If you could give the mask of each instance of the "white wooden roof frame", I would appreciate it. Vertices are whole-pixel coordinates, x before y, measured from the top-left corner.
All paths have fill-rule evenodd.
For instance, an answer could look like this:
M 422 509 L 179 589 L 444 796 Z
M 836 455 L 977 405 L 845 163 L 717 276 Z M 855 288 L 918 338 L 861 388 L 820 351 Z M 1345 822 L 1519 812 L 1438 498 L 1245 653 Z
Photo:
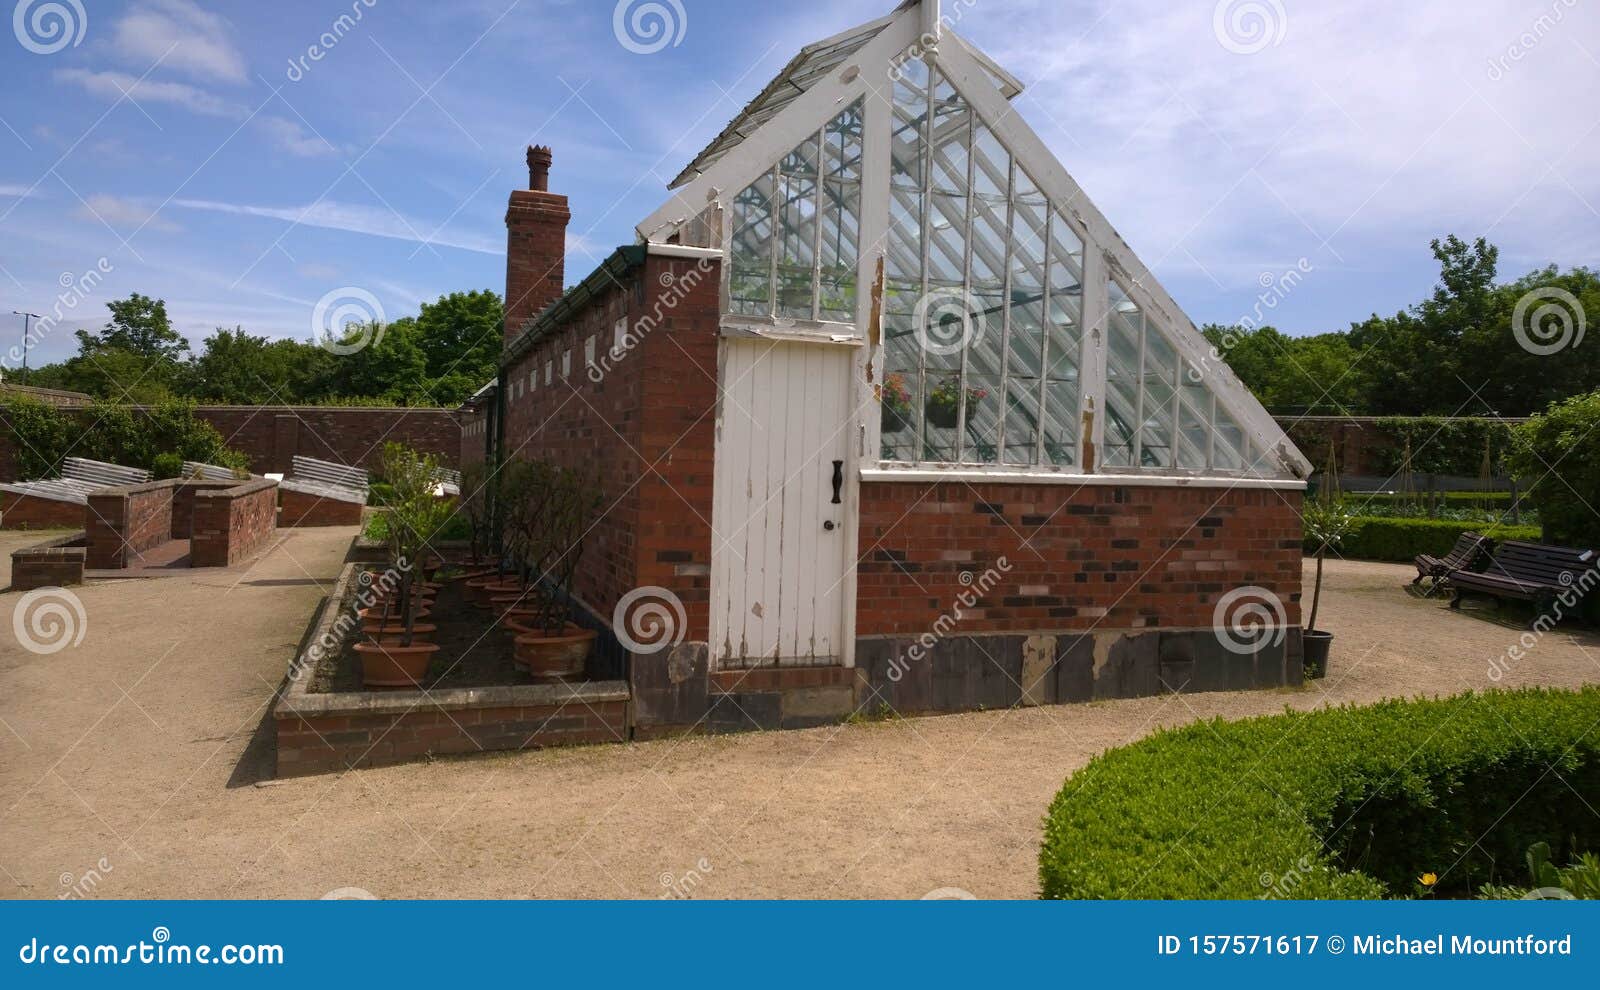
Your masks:
M 1095 452 L 1104 450 L 1108 283 L 1115 277 L 1129 297 L 1162 329 L 1182 360 L 1204 371 L 1216 402 L 1244 431 L 1265 462 L 1266 471 L 1286 482 L 1297 482 L 1313 473 L 1312 465 L 1226 364 L 1216 359 L 1201 332 L 984 72 L 987 66 L 1005 79 L 1011 78 L 947 27 L 937 52 L 928 56 L 1044 193 L 1056 214 L 1066 218 L 1084 244 L 1082 318 L 1084 338 L 1080 367 L 1080 425 L 1089 414 Z M 888 223 L 887 157 L 892 104 L 888 67 L 924 37 L 924 12 L 907 3 L 893 14 L 808 47 L 814 51 L 874 28 L 876 35 L 740 141 L 736 150 L 710 161 L 636 228 L 641 241 L 660 243 L 714 201 L 722 201 L 726 218 L 730 199 L 856 98 L 866 95 L 859 281 L 863 300 L 870 294 Z M 1138 477 L 1236 480 L 1240 476 L 1211 470 L 1199 472 L 1176 469 L 1140 471 Z M 1015 468 L 952 465 L 935 469 L 945 474 L 1017 473 Z M 877 450 L 879 417 L 862 416 L 863 451 Z M 1038 476 L 1084 477 L 1081 465 L 1074 469 L 1035 469 Z M 866 336 L 869 306 L 858 306 L 858 332 Z M 1111 471 L 1095 464 L 1097 475 Z M 892 474 L 892 466 L 874 474 Z

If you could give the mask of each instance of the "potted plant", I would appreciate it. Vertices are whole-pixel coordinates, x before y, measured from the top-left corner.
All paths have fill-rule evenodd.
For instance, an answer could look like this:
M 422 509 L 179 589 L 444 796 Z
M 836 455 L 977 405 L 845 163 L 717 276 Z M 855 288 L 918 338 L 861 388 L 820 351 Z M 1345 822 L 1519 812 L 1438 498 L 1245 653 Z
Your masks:
M 911 393 L 903 374 L 895 373 L 886 376 L 882 389 L 882 433 L 886 435 L 905 431 L 913 426 L 911 402 Z
M 1315 679 L 1325 677 L 1333 634 L 1316 628 L 1326 554 L 1331 550 L 1337 550 L 1353 528 L 1353 517 L 1338 501 L 1319 499 L 1306 503 L 1302 515 L 1305 538 L 1315 546 L 1316 567 L 1311 608 L 1303 634 L 1304 667 L 1307 676 Z
M 945 378 L 929 392 L 925 406 L 928 423 L 942 429 L 955 429 L 959 422 L 962 388 L 957 375 Z M 965 389 L 969 420 L 973 418 L 972 409 L 987 396 L 987 389 L 969 387 Z
M 469 558 L 467 562 L 475 570 L 480 570 L 486 564 L 492 562 L 489 552 L 492 538 L 493 520 L 490 486 L 494 478 L 493 463 L 487 461 L 463 465 L 461 472 L 461 494 L 460 509 L 467 520 L 469 531 Z
M 376 632 L 354 647 L 361 659 L 363 682 L 368 687 L 419 687 L 439 646 L 421 640 L 432 627 L 417 624 L 418 613 L 431 598 L 428 589 L 418 587 L 415 564 L 428 552 L 428 542 L 450 514 L 450 505 L 433 497 L 436 459 L 392 442 L 384 447 L 384 474 L 394 488 L 388 511 L 388 552 L 390 565 L 399 577 L 398 588 L 383 601 Z M 398 607 L 398 622 L 389 622 L 391 610 Z M 365 625 L 371 614 L 362 617 Z
M 585 539 L 602 499 L 598 489 L 586 476 L 570 468 L 537 467 L 524 495 L 519 533 L 519 555 L 530 572 L 528 585 L 539 590 L 528 597 L 532 621 L 533 632 L 518 634 L 514 640 L 517 661 L 538 678 L 565 678 L 582 676 L 597 634 L 572 622 L 572 586 L 583 552 Z

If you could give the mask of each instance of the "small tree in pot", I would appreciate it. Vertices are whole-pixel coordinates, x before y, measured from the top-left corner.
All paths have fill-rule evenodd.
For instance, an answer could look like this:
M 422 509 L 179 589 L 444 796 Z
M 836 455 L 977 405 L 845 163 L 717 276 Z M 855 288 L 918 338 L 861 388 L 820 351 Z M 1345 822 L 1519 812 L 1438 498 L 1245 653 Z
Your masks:
M 516 636 L 517 657 L 535 677 L 560 678 L 582 676 L 597 633 L 574 624 L 572 587 L 583 553 L 586 538 L 603 501 L 598 486 L 586 475 L 572 469 L 545 466 L 537 469 L 527 504 L 535 508 L 525 522 L 526 561 L 530 568 L 530 584 L 537 582 L 539 593 L 532 597 L 535 630 Z
M 1306 504 L 1302 514 L 1305 539 L 1314 549 L 1316 567 L 1311 608 L 1303 635 L 1304 663 L 1307 676 L 1318 678 L 1325 677 L 1333 633 L 1316 630 L 1323 576 L 1325 556 L 1331 550 L 1336 552 L 1353 527 L 1353 516 L 1336 500 L 1319 498 Z
M 358 643 L 356 649 L 362 660 L 364 683 L 377 687 L 417 687 L 421 682 L 438 645 L 419 641 L 418 637 L 433 632 L 433 626 L 419 626 L 416 621 L 423 595 L 416 582 L 417 564 L 428 551 L 429 543 L 452 511 L 448 502 L 438 499 L 434 492 L 437 460 L 395 442 L 384 446 L 383 471 L 394 491 L 388 511 L 387 537 L 390 567 L 399 577 L 397 593 L 384 598 L 372 642 Z M 398 604 L 398 623 L 390 623 Z
M 490 486 L 495 476 L 492 460 L 464 465 L 461 471 L 461 500 L 460 507 L 467 520 L 470 534 L 470 563 L 476 565 L 484 563 L 490 552 L 493 524 Z

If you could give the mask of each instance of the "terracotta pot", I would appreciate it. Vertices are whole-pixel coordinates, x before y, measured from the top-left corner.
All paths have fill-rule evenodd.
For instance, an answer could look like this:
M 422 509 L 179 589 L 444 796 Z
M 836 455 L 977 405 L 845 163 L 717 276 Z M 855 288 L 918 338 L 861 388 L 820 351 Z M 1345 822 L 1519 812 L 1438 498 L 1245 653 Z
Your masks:
M 555 637 L 546 636 L 542 630 L 532 634 L 518 635 L 515 639 L 515 656 L 519 666 L 525 666 L 535 678 L 566 678 L 581 677 L 597 636 L 596 632 L 570 623 L 565 626 L 563 634 Z
M 402 614 L 397 605 L 389 610 L 386 615 L 382 602 L 371 607 L 358 610 L 357 614 L 364 624 L 387 620 L 390 624 L 403 621 Z M 431 616 L 431 609 L 425 605 L 421 605 L 414 611 L 413 618 L 419 620 Z
M 403 622 L 392 617 L 388 622 L 367 621 L 362 624 L 362 633 L 375 640 L 387 643 L 399 644 L 405 633 L 405 627 Z M 414 642 L 427 641 L 437 630 L 437 625 L 416 621 L 413 625 Z
M 537 624 L 537 615 L 531 610 L 514 610 L 515 614 L 509 613 L 501 617 L 502 624 L 515 635 L 542 635 L 542 630 Z M 517 665 L 522 666 L 522 661 L 518 658 Z
M 361 660 L 363 684 L 369 687 L 394 688 L 419 688 L 434 654 L 440 649 L 437 644 L 415 644 L 410 647 L 381 643 L 362 642 L 355 645 L 355 649 Z
M 490 574 L 482 577 L 468 579 L 466 586 L 466 592 L 469 599 L 478 604 L 488 606 L 491 594 L 487 589 L 493 586 L 501 585 L 504 580 L 503 576 L 496 574 Z

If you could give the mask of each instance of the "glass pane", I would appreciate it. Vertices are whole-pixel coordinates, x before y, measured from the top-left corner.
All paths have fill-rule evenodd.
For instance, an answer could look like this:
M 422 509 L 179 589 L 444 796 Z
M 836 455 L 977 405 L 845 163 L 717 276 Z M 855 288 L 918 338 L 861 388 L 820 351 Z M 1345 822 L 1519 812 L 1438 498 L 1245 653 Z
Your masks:
M 967 345 L 980 331 L 978 318 L 964 288 L 958 283 L 934 284 L 929 285 L 928 291 L 917 298 L 913 321 L 917 324 L 918 344 L 923 350 L 924 367 L 930 370 L 959 373 Z
M 1177 460 L 1177 467 L 1187 470 L 1202 470 L 1206 467 L 1209 427 L 1206 416 L 1198 411 L 1191 403 L 1191 389 L 1185 388 L 1180 406 Z
M 779 168 L 781 174 L 812 177 L 817 175 L 819 155 L 818 137 L 814 136 L 808 138 L 782 159 Z
M 1044 285 L 1045 259 L 1046 207 L 1018 199 L 1013 206 L 1011 245 L 1011 278 L 1013 289 L 1026 288 L 1036 298 Z
M 1044 461 L 1053 465 L 1071 465 L 1077 463 L 1079 413 L 1077 384 L 1073 382 L 1046 382 L 1044 420 Z
M 998 287 L 975 287 L 963 299 L 972 316 L 966 324 L 967 376 L 989 376 L 997 378 L 1003 373 L 1001 360 L 1004 331 L 1003 290 Z
M 1111 309 L 1108 318 L 1107 379 L 1106 388 L 1107 417 L 1104 439 L 1106 464 L 1119 467 L 1132 467 L 1134 441 L 1138 426 L 1138 396 L 1139 352 L 1142 335 L 1142 320 L 1138 309 L 1113 280 L 1110 284 Z
M 1007 413 L 1004 438 L 1004 464 L 1030 466 L 1037 463 L 1039 420 L 1039 383 L 1037 379 L 1023 378 L 1008 378 L 1007 383 Z
M 1006 268 L 1006 236 L 1007 212 L 1006 203 L 974 198 L 973 203 L 974 210 L 971 234 L 972 261 L 970 278 L 974 286 L 981 283 L 999 285 L 1003 282 Z
M 1213 440 L 1213 465 L 1215 469 L 1225 471 L 1240 471 L 1244 469 L 1245 461 L 1246 442 L 1243 430 L 1217 402 L 1214 415 Z
M 933 95 L 932 128 L 931 136 L 932 154 L 931 188 L 936 191 L 965 194 L 968 188 L 968 167 L 971 114 L 965 102 L 945 80 L 937 78 Z
M 885 378 L 881 394 L 881 455 L 884 459 L 900 461 L 917 461 L 919 452 L 918 435 L 922 406 L 919 374 L 915 372 L 890 372 Z
M 956 443 L 960 396 L 959 373 L 930 371 L 925 375 L 925 433 L 922 459 L 937 462 L 954 462 L 956 457 Z
M 932 211 L 929 220 L 928 235 L 929 241 L 928 276 L 929 282 L 964 283 L 967 229 L 967 197 L 935 193 L 931 197 Z
M 821 283 L 819 287 L 819 318 L 853 322 L 856 312 L 856 271 L 860 216 L 860 184 L 826 181 L 822 214 L 821 265 Z
M 1174 422 L 1174 404 L 1176 393 L 1177 355 L 1164 336 L 1146 321 L 1144 371 L 1143 434 L 1141 440 L 1141 462 L 1143 467 L 1170 468 L 1173 464 Z
M 999 141 L 987 127 L 980 123 L 975 125 L 973 138 L 974 162 L 972 191 L 974 195 L 995 200 L 1005 200 L 1009 194 L 1008 187 L 1010 168 L 1010 157 Z
M 781 193 L 778 205 L 777 316 L 809 320 L 813 317 L 814 283 L 813 267 L 815 256 L 817 183 L 814 179 L 797 176 L 781 177 Z
M 1042 330 L 1019 327 L 1014 323 L 1011 329 L 1009 339 L 1009 363 L 1007 367 L 1008 374 L 1030 377 L 1039 377 L 1042 369 L 1044 334 Z
M 990 464 L 999 462 L 1000 425 L 1003 407 L 1001 381 L 998 377 L 969 375 L 967 381 L 965 419 L 962 460 L 967 463 Z
M 926 109 L 929 73 L 927 64 L 920 59 L 912 58 L 898 65 L 894 77 L 894 99 L 897 107 L 910 108 L 917 114 L 925 113 Z
M 894 188 L 891 193 L 885 269 L 887 278 L 915 281 L 920 285 L 922 274 L 922 194 L 908 189 Z
M 1037 185 L 1021 166 L 1017 165 L 1014 170 L 1014 196 L 1019 200 L 1037 201 L 1042 202 L 1044 197 Z
M 730 292 L 732 308 L 735 313 L 758 315 L 771 313 L 771 259 L 773 228 L 772 202 L 774 181 L 771 175 L 765 175 L 737 195 L 733 201 Z
M 885 280 L 884 308 L 885 314 L 896 314 L 909 317 L 915 312 L 921 292 L 920 281 Z M 905 322 L 910 326 L 910 319 Z
M 777 271 L 777 298 L 776 315 L 783 318 L 808 320 L 813 318 L 813 310 L 816 285 L 811 268 L 801 269 L 780 266 Z
M 886 314 L 884 318 L 884 341 L 886 370 L 891 373 L 902 372 L 917 372 L 921 367 L 921 347 L 910 315 Z
M 914 118 L 896 110 L 891 131 L 891 186 L 921 190 L 923 186 L 923 163 L 925 114 L 920 111 Z
M 863 130 L 863 101 L 857 100 L 853 105 L 829 122 L 823 135 L 824 169 L 826 177 L 848 180 L 857 180 L 861 179 Z

